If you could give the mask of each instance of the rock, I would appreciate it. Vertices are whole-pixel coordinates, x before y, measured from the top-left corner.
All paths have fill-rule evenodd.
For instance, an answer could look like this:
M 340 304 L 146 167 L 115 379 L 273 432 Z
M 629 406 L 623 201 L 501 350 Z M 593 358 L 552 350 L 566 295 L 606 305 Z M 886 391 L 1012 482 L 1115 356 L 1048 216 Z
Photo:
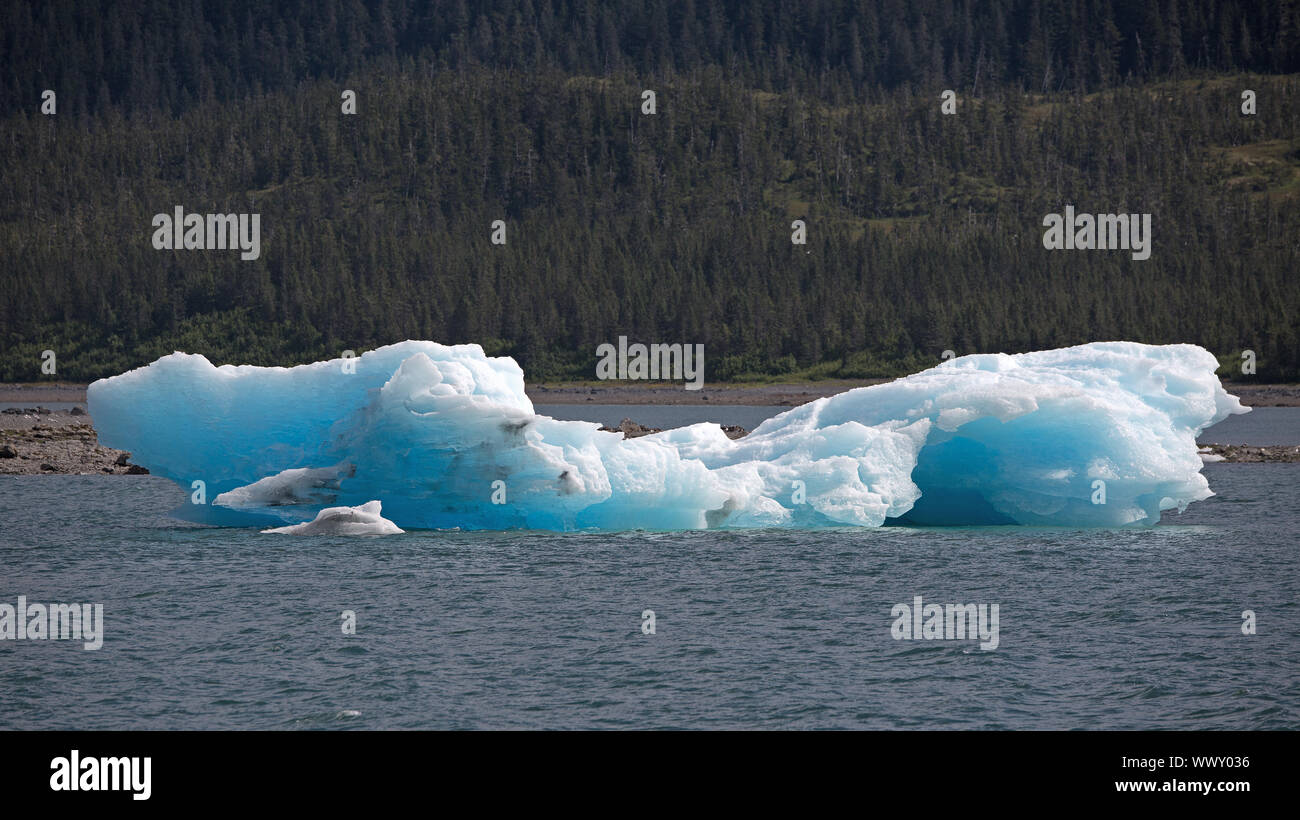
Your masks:
M 47 415 L 51 413 L 50 409 L 42 406 L 37 406 L 35 413 L 43 415 Z
M 633 438 L 650 434 L 661 432 L 660 428 L 651 428 L 640 424 L 625 417 L 617 427 L 612 428 L 603 426 L 597 429 L 602 431 L 611 432 L 622 432 L 625 438 Z
M 116 466 L 127 466 L 130 453 L 120 453 L 115 462 Z
M 142 466 L 133 464 L 129 466 L 126 472 L 127 475 L 149 475 L 149 470 Z
M 74 406 L 70 412 L 70 415 L 77 416 L 81 416 L 86 415 L 86 411 L 79 406 Z
M 59 472 L 58 468 L 52 464 L 46 463 L 42 463 L 39 468 L 43 471 Z
M 1223 445 L 1211 443 L 1200 445 L 1199 452 L 1205 461 L 1222 461 L 1240 463 L 1289 462 L 1300 462 L 1300 448 L 1292 445 L 1256 446 L 1238 445 Z
M 13 458 L 17 457 L 18 453 L 12 446 L 6 444 L 4 445 L 0 445 L 0 458 Z

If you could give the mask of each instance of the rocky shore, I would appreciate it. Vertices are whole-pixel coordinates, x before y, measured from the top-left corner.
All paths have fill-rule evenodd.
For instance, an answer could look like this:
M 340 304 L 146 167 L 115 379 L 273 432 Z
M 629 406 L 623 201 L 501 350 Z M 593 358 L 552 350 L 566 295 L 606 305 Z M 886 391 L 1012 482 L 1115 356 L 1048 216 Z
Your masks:
M 887 379 L 853 381 L 838 380 L 796 384 L 723 385 L 706 384 L 699 390 L 685 390 L 682 384 L 649 383 L 540 384 L 526 385 L 526 392 L 532 403 L 541 405 L 600 404 L 650 405 L 735 405 L 792 407 L 859 387 L 885 383 Z
M 625 417 L 617 427 L 601 426 L 599 430 L 607 432 L 622 432 L 625 438 L 634 438 L 655 433 L 662 432 L 662 428 L 654 428 L 646 426 Z M 734 440 L 748 435 L 749 431 L 737 425 L 722 425 L 722 430 L 727 437 Z
M 533 404 L 544 404 L 700 405 L 797 406 L 819 398 L 835 395 L 855 388 L 885 383 L 891 379 L 833 380 L 788 384 L 706 384 L 698 391 L 686 391 L 681 384 L 638 382 L 571 384 L 529 384 L 526 391 Z M 1239 383 L 1224 381 L 1224 387 L 1249 407 L 1300 407 L 1300 385 Z
M 88 416 L 77 408 L 70 412 L 52 412 L 44 408 L 31 408 L 17 411 L 7 410 L 0 414 L 0 475 L 75 474 L 148 474 L 147 468 L 129 463 L 130 453 L 101 446 Z
M 1300 446 L 1291 446 L 1275 445 L 1271 446 L 1225 445 L 1212 443 L 1199 445 L 1202 459 L 1208 462 L 1257 463 L 1300 462 Z
M 531 384 L 526 386 L 527 395 L 534 404 L 704 405 L 794 406 L 859 387 L 885 383 L 890 379 L 834 380 L 781 384 L 705 384 L 701 390 L 684 390 L 682 383 L 642 382 L 602 382 L 571 384 Z M 52 382 L 32 384 L 0 384 L 0 404 L 21 404 L 32 407 L 54 403 L 86 404 L 85 385 Z M 1239 397 L 1243 404 L 1254 407 L 1300 407 L 1300 384 L 1262 384 L 1224 381 L 1226 391 Z
M 90 417 L 85 412 L 85 385 L 66 383 L 0 384 L 0 403 L 23 405 L 0 412 L 0 475 L 67 474 L 144 474 L 147 469 L 130 463 L 130 454 L 100 445 Z M 530 385 L 526 390 L 534 404 L 617 404 L 638 405 L 703 404 L 790 407 L 855 388 L 888 380 L 832 381 L 799 384 L 707 385 L 700 391 L 686 391 L 678 384 L 649 383 Z M 1300 462 L 1300 447 L 1202 444 L 1202 457 L 1208 462 L 1222 461 L 1239 463 Z M 1235 383 L 1225 382 L 1225 388 L 1251 407 L 1300 406 L 1300 385 Z M 600 428 L 632 438 L 661 431 L 625 418 L 617 427 Z M 723 431 L 733 440 L 749 434 L 740 426 L 724 426 Z M 43 404 L 72 405 L 71 409 L 50 410 Z
M 145 467 L 130 463 L 130 453 L 101 446 L 89 417 L 79 407 L 69 411 L 51 411 L 45 408 L 25 408 L 0 411 L 0 475 L 86 474 L 136 475 L 149 473 Z M 1202 458 L 1208 462 L 1260 463 L 1267 462 L 1300 462 L 1300 446 L 1264 446 L 1211 444 L 1201 444 Z M 617 427 L 601 427 L 605 431 L 622 433 L 627 439 L 662 431 L 625 418 Z M 750 432 L 739 426 L 723 426 L 724 433 L 733 440 L 743 437 Z

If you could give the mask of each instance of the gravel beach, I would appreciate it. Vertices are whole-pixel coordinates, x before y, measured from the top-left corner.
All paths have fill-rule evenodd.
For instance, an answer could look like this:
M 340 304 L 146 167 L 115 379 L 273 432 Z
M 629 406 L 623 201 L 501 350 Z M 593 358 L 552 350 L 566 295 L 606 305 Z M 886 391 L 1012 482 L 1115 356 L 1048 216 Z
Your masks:
M 77 474 L 143 474 L 147 469 L 130 463 L 130 454 L 100 445 L 90 416 L 85 413 L 85 385 L 53 383 L 25 385 L 0 385 L 0 404 L 14 405 L 0 413 L 0 475 Z M 842 381 L 796 384 L 732 385 L 705 385 L 701 391 L 685 391 L 678 385 L 535 385 L 528 387 L 529 398 L 537 404 L 607 404 L 630 405 L 697 404 L 771 406 L 795 406 L 844 391 L 886 380 L 852 382 Z M 1223 445 L 1203 442 L 1202 451 L 1210 460 L 1245 463 L 1268 462 L 1300 462 L 1300 447 Z M 1258 407 L 1300 407 L 1300 385 L 1257 385 L 1225 383 L 1225 387 L 1246 405 Z M 627 419 L 617 428 L 608 428 L 630 437 L 658 431 Z M 47 410 L 44 403 L 80 405 L 70 410 Z M 735 426 L 724 428 L 731 439 L 743 436 L 748 432 Z

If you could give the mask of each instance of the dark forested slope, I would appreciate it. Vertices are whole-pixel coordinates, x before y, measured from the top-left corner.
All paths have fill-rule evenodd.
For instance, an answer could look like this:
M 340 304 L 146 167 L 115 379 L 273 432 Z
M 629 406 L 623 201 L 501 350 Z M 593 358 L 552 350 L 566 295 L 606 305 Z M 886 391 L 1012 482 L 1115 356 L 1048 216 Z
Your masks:
M 941 351 L 1026 350 L 1108 338 L 1201 343 L 1228 361 L 1254 349 L 1261 378 L 1300 378 L 1300 154 L 1295 3 L 917 2 L 901 3 L 449 3 L 140 4 L 9 4 L 0 33 L 0 379 L 38 379 L 42 349 L 57 351 L 60 378 L 89 379 L 141 364 L 177 348 L 223 360 L 289 364 L 411 337 L 479 342 L 518 357 L 531 377 L 592 377 L 597 345 L 624 335 L 643 341 L 704 343 L 708 379 L 799 371 L 845 376 L 888 375 L 935 362 Z M 1070 204 L 1082 211 L 1152 213 L 1153 254 L 1142 262 L 1121 251 L 1045 251 L 1042 218 Z M 188 212 L 259 212 L 262 255 L 245 262 L 233 251 L 155 251 L 151 218 L 181 205 Z M 58 92 L 58 114 L 40 114 L 42 90 Z M 357 115 L 340 113 L 341 90 L 357 91 Z M 957 91 L 957 114 L 940 113 L 940 92 Z M 790 243 L 792 220 L 807 222 L 807 245 Z M 1242 90 L 1256 92 L 1257 114 L 1241 115 Z M 492 221 L 506 222 L 507 244 L 490 243 Z M 656 91 L 656 113 L 642 114 L 642 90 Z

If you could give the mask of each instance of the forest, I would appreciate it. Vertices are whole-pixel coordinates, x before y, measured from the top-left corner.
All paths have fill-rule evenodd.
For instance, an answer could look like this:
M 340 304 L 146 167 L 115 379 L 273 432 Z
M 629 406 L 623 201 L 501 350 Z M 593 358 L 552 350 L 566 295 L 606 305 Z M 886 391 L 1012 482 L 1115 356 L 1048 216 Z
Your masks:
M 90 380 L 144 364 L 175 349 L 204 354 L 217 363 L 294 364 L 411 338 L 473 343 L 519 360 L 530 380 L 594 379 L 597 346 L 617 340 L 705 345 L 707 380 L 894 376 L 935 364 L 943 352 L 1016 352 L 1106 339 L 1203 344 L 1233 373 L 1252 350 L 1259 380 L 1300 380 L 1300 3 L 1068 0 L 755 3 L 695 2 L 495 2 L 71 3 L 8 3 L 0 25 L 0 380 L 40 381 L 43 350 L 56 351 L 59 380 Z M 1151 214 L 1152 255 L 1137 261 L 1126 251 L 1051 251 L 1043 247 L 1043 218 L 1071 206 L 1081 212 Z M 151 220 L 178 207 L 192 213 L 260 213 L 260 256 L 245 261 L 237 251 L 155 250 Z M 57 113 L 42 113 L 44 90 L 56 92 Z M 791 242 L 796 219 L 805 225 L 806 245 Z M 342 113 L 347 90 L 355 93 L 356 114 Z M 504 224 L 505 244 L 492 242 L 496 221 Z M 951 89 L 956 113 L 941 109 Z

